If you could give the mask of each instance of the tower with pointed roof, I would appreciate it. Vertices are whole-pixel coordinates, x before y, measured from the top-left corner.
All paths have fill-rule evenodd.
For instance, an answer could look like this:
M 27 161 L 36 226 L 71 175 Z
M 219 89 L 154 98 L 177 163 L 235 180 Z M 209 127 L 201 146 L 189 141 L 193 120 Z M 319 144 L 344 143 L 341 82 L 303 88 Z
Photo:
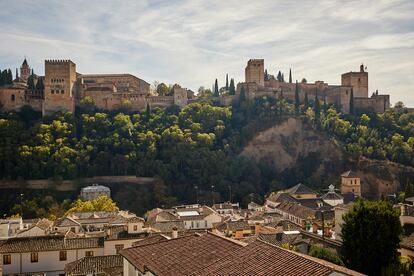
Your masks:
M 341 193 L 344 194 L 351 193 L 355 195 L 356 196 L 361 196 L 361 183 L 360 178 L 354 171 L 350 170 L 341 174 Z
M 20 77 L 24 82 L 28 82 L 27 81 L 30 75 L 31 69 L 27 62 L 26 58 L 25 58 L 20 68 Z

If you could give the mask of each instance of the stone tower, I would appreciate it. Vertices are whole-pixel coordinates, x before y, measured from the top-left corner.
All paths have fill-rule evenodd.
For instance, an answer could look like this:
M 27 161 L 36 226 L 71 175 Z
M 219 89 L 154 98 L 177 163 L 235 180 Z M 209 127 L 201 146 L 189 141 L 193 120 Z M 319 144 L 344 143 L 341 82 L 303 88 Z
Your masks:
M 361 183 L 360 178 L 356 173 L 351 170 L 350 171 L 344 172 L 341 176 L 341 192 L 342 194 L 351 193 L 355 195 L 356 196 L 361 196 Z
M 76 64 L 69 60 L 45 60 L 45 72 L 44 85 L 45 87 L 44 94 L 43 115 L 49 114 L 58 111 L 69 111 L 73 112 L 75 107 L 74 94 L 76 86 L 75 87 L 76 77 Z
M 250 83 L 248 82 L 253 82 L 261 86 L 264 86 L 264 59 L 250 59 L 247 64 L 246 68 L 245 69 L 245 82 Z
M 354 97 L 363 98 L 368 98 L 368 72 L 365 72 L 364 66 L 365 65 L 361 64 L 359 72 L 349 72 L 341 75 L 341 82 L 342 86 L 352 86 L 353 88 L 353 95 Z
M 31 70 L 27 62 L 26 58 L 25 58 L 20 68 L 20 77 L 24 82 L 28 82 L 27 81 L 30 75 L 31 71 Z

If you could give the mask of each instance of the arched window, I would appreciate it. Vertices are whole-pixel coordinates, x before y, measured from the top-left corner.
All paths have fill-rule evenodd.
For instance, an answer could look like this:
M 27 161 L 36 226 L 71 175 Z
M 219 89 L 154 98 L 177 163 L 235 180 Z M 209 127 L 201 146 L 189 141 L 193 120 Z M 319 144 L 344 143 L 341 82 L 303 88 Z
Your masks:
M 14 101 L 15 101 L 15 95 L 13 93 L 11 96 L 11 100 Z

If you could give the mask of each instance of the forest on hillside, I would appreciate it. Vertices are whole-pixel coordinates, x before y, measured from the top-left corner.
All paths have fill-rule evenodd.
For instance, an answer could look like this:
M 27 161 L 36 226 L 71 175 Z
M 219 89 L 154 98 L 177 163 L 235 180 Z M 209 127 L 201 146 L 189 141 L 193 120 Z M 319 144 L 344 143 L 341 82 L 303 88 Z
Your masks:
M 17 113 L 0 113 L 0 179 L 70 179 L 103 175 L 122 175 L 157 176 L 165 182 L 161 187 L 138 192 L 130 191 L 115 199 L 121 202 L 135 202 L 129 197 L 143 197 L 147 194 L 156 192 L 157 196 L 147 200 L 140 210 L 157 206 L 197 201 L 204 202 L 228 200 L 231 192 L 233 199 L 245 203 L 251 200 L 259 201 L 271 190 L 283 188 L 301 181 L 306 183 L 306 171 L 300 177 L 288 174 L 278 175 L 269 164 L 262 162 L 257 163 L 239 155 L 243 148 L 257 133 L 290 116 L 297 116 L 316 129 L 337 140 L 346 154 L 346 158 L 355 160 L 361 155 L 369 158 L 394 161 L 405 165 L 414 166 L 414 112 L 409 112 L 401 105 L 382 114 L 369 113 L 343 115 L 333 107 L 316 98 L 299 105 L 299 101 L 291 103 L 282 98 L 265 97 L 249 100 L 243 96 L 239 103 L 230 107 L 218 106 L 207 100 L 191 104 L 182 109 L 176 106 L 165 108 L 148 108 L 142 112 L 131 112 L 127 107 L 111 112 L 97 110 L 90 101 L 76 110 L 75 114 L 59 113 L 43 118 L 27 106 Z M 44 203 L 42 198 L 37 198 L 31 204 L 44 209 L 47 216 L 49 203 Z M 56 199 L 52 205 L 63 204 Z M 303 166 L 309 170 L 313 166 Z

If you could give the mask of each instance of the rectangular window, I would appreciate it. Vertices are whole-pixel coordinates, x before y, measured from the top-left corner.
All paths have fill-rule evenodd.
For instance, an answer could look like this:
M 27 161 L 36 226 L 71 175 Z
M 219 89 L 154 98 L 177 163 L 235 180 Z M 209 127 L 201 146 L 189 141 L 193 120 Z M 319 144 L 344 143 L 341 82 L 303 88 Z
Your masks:
M 136 225 L 134 225 L 133 228 L 134 231 L 138 231 L 138 226 Z
M 11 256 L 10 254 L 6 254 L 4 255 L 3 256 L 3 263 L 4 265 L 11 264 Z
M 60 251 L 59 254 L 59 260 L 62 261 L 66 261 L 67 259 L 67 251 Z
M 34 263 L 38 262 L 38 253 L 36 252 L 32 253 L 31 254 L 31 262 Z
M 94 256 L 94 252 L 92 251 L 86 251 L 85 254 L 86 257 L 93 257 Z
M 120 245 L 115 245 L 116 254 L 119 254 L 119 251 L 123 249 L 124 247 L 124 245 L 122 244 L 118 244 Z
M 61 94 L 64 94 L 64 90 L 61 90 Z
M 51 94 L 54 94 L 54 89 L 52 89 L 51 92 Z

